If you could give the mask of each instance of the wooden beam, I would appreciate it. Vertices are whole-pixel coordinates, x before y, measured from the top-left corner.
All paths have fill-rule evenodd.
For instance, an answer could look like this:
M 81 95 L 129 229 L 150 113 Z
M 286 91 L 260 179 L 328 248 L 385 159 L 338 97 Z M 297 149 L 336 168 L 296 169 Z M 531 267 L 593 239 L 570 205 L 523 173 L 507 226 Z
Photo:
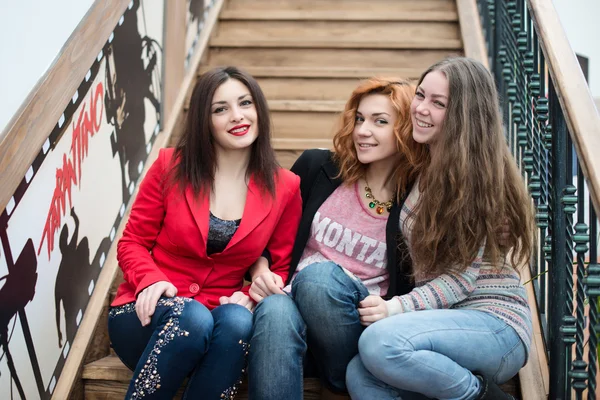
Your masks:
M 476 2 L 476 0 L 457 0 L 457 6 L 458 16 L 465 56 L 479 61 L 489 68 L 488 56 L 479 13 Z
M 600 159 L 595 152 L 600 148 L 600 116 L 596 109 L 590 90 L 552 2 L 545 0 L 531 0 L 527 3 L 552 80 L 573 142 L 575 146 L 578 158 L 588 185 L 589 191 L 595 210 L 600 213 Z
M 103 306 L 119 267 L 116 258 L 116 247 L 126 224 L 121 223 L 109 252 L 104 266 L 100 274 L 93 293 L 90 299 L 82 320 L 52 397 L 53 400 L 61 400 L 68 399 L 75 382 L 79 375 L 87 348 L 91 341 L 95 326 L 103 310 Z M 190 63 L 188 73 L 182 82 L 181 89 L 174 103 L 173 114 L 182 114 L 187 97 L 187 91 L 191 89 L 197 75 L 196 71 L 202 58 L 202 53 L 206 50 L 208 41 L 217 20 L 223 4 L 223 0 L 216 0 L 210 11 L 199 40 L 198 51 Z M 176 117 L 172 117 L 165 126 L 164 130 L 157 135 L 153 149 L 149 155 L 140 179 L 141 180 L 156 158 L 160 148 L 165 147 L 174 131 L 178 126 Z M 127 221 L 130 211 L 139 187 L 138 184 L 123 218 L 123 222 Z
M 521 398 L 524 400 L 546 400 L 549 392 L 549 369 L 547 355 L 544 342 L 534 288 L 531 279 L 531 273 L 528 266 L 524 266 L 520 271 L 521 275 L 521 282 L 528 282 L 524 285 L 527 291 L 529 305 L 532 313 L 533 339 L 530 350 L 529 359 L 527 363 L 519 372 L 519 376 L 521 392 Z
M 181 22 L 186 20 L 187 14 L 186 6 L 185 2 L 177 1 L 165 2 L 165 29 L 164 42 L 163 46 L 164 50 L 164 81 L 163 114 L 162 119 L 164 125 L 171 117 L 171 113 L 185 75 L 185 68 L 184 63 L 186 56 L 185 40 L 186 36 L 186 24 Z
M 131 0 L 116 0 L 109 2 L 102 0 L 95 1 L 62 48 L 54 63 L 42 77 L 0 135 L 0 210 L 4 210 L 10 199 L 56 124 L 101 50 L 129 4 Z

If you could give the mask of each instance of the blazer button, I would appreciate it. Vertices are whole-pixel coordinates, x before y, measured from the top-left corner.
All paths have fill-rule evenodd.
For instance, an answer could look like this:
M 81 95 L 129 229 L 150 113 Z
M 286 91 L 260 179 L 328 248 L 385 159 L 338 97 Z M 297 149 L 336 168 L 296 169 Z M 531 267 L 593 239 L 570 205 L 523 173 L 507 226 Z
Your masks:
M 196 283 L 192 283 L 189 287 L 190 292 L 195 294 L 199 292 L 199 285 Z

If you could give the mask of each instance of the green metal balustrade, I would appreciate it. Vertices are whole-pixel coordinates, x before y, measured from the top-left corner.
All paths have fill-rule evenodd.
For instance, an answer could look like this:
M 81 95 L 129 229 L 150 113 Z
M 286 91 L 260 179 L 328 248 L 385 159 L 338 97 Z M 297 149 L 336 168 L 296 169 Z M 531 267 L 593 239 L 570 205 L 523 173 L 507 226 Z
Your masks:
M 597 251 L 598 223 L 595 210 L 588 194 L 584 176 L 555 87 L 554 77 L 550 74 L 538 35 L 539 31 L 533 19 L 529 0 L 477 0 L 488 51 L 490 67 L 494 73 L 500 94 L 508 144 L 521 167 L 536 206 L 539 248 L 531 264 L 532 281 L 527 283 L 534 286 L 549 364 L 549 399 L 596 399 L 596 387 L 599 323 L 598 314 L 600 291 L 600 268 Z M 585 338 L 586 330 L 590 338 Z

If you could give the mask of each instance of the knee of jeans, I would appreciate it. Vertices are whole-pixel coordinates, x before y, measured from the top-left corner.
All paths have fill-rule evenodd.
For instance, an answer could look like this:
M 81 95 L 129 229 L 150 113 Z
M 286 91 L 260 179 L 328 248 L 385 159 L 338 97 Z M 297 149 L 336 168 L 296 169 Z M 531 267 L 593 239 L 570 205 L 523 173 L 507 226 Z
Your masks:
M 313 299 L 327 295 L 330 289 L 342 288 L 347 286 L 346 278 L 350 279 L 338 265 L 332 262 L 318 262 L 310 265 L 300 271 L 292 283 L 292 294 L 297 303 L 299 299 Z M 318 299 L 319 303 L 324 299 Z
M 415 350 L 409 339 L 405 337 L 396 331 L 390 331 L 385 324 L 378 323 L 367 327 L 360 337 L 358 347 L 361 360 L 365 367 L 370 370 L 376 366 L 384 368 L 386 363 L 393 359 L 395 368 L 399 366 L 410 358 Z
M 238 338 L 245 342 L 249 341 L 253 325 L 253 314 L 246 308 L 238 304 L 224 304 L 213 310 L 213 316 L 215 323 L 215 328 L 218 327 L 220 331 L 225 332 L 232 337 Z
M 305 325 L 294 301 L 290 296 L 285 295 L 275 294 L 264 298 L 256 307 L 254 311 L 254 326 L 255 332 L 265 330 L 282 333 L 291 330 L 295 331 L 299 333 L 303 333 Z
M 321 283 L 326 284 L 330 283 L 337 272 L 343 272 L 340 266 L 330 261 L 324 261 L 311 264 L 299 271 L 292 283 L 292 287 L 306 282 L 310 284 L 317 284 Z
M 196 338 L 203 338 L 208 341 L 212 335 L 214 324 L 213 318 L 209 310 L 203 305 L 197 301 L 192 299 L 186 299 L 186 302 L 181 311 L 172 311 L 172 313 L 176 314 L 179 320 L 180 328 L 188 332 L 190 336 L 192 335 Z
M 352 394 L 354 386 L 358 385 L 362 385 L 362 377 L 364 368 L 361 360 L 360 355 L 357 355 L 348 363 L 346 371 L 346 386 L 348 391 Z

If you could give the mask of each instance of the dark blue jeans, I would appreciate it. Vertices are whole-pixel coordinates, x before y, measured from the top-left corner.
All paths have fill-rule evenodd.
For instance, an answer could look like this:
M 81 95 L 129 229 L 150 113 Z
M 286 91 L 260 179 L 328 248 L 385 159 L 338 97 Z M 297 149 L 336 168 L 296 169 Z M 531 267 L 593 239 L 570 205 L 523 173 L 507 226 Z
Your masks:
M 368 295 L 368 291 L 360 280 L 351 278 L 337 265 L 331 262 L 311 264 L 299 272 L 292 284 L 292 296 L 280 295 L 271 295 L 260 302 L 254 312 L 254 330 L 249 357 L 249 399 L 254 400 L 301 400 L 303 396 L 303 367 L 307 346 L 313 357 L 322 383 L 334 392 L 346 392 L 345 379 L 347 363 L 358 353 L 358 340 L 364 328 L 360 323 L 357 309 L 358 303 Z
M 183 399 L 227 399 L 232 397 L 238 389 L 243 374 L 252 330 L 252 314 L 244 307 L 234 304 L 227 304 L 217 307 L 211 312 L 202 304 L 192 299 L 182 297 L 168 298 L 163 297 L 159 301 L 150 323 L 147 327 L 142 326 L 135 312 L 135 302 L 110 309 L 108 327 L 112 347 L 127 367 L 134 371 L 125 399 L 172 399 L 186 377 L 190 376 Z

